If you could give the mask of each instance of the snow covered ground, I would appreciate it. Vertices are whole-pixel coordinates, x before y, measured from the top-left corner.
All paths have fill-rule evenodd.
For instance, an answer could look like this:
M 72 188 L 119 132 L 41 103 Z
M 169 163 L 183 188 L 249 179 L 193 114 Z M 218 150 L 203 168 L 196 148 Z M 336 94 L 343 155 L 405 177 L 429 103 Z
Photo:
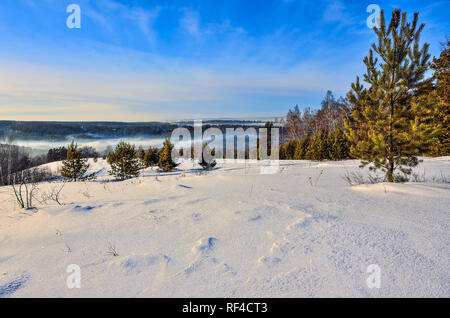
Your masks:
M 91 171 L 98 171 L 98 180 L 89 182 L 67 183 L 61 194 L 62 206 L 50 201 L 33 211 L 20 210 L 12 199 L 9 187 L 0 188 L 0 297 L 295 297 L 450 297 L 450 277 L 449 262 L 450 184 L 426 183 L 348 185 L 343 178 L 346 172 L 359 171 L 357 161 L 329 162 L 290 161 L 282 162 L 280 174 L 262 175 L 257 165 L 221 163 L 216 169 L 205 175 L 199 174 L 190 163 L 184 163 L 177 172 L 159 174 L 148 168 L 141 177 L 121 182 L 108 182 L 107 164 L 101 160 L 91 164 Z M 425 160 L 417 170 L 428 178 L 450 175 L 450 157 Z M 66 282 L 69 264 L 78 264 L 81 270 L 81 288 L 68 289 Z M 365 272 L 371 263 L 380 267 L 380 288 L 369 288 L 365 280 L 372 274 Z M 42 183 L 38 196 L 48 192 L 59 183 Z M 109 246 L 114 246 L 118 256 L 108 254 Z

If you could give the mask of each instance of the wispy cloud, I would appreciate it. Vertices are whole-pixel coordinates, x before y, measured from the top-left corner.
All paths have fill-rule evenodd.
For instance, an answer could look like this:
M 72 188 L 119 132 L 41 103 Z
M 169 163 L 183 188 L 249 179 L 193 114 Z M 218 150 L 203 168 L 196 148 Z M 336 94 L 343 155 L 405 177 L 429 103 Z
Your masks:
M 200 29 L 200 14 L 196 11 L 192 9 L 186 8 L 184 8 L 179 10 L 182 14 L 182 15 L 179 21 L 181 29 L 188 34 L 194 38 L 198 40 L 199 40 L 201 36 Z
M 145 35 L 150 44 L 154 45 L 156 41 L 157 36 L 157 32 L 154 30 L 153 26 L 159 16 L 161 11 L 161 7 L 156 7 L 150 10 L 145 10 L 141 8 L 132 8 L 129 12 L 125 14 L 127 18 L 133 21 Z
M 350 15 L 348 10 L 343 2 L 339 0 L 328 0 L 325 9 L 323 16 L 323 21 L 332 23 L 336 23 L 342 26 L 349 25 L 354 23 L 354 18 Z
M 80 119 L 143 120 L 178 118 L 208 115 L 230 116 L 238 114 L 259 112 L 283 114 L 293 104 L 316 107 L 327 89 L 331 89 L 338 95 L 345 94 L 353 78 L 363 70 L 362 60 L 374 38 L 373 32 L 366 27 L 366 4 L 360 1 L 326 0 L 309 1 L 297 0 L 268 0 L 263 2 L 234 0 L 218 2 L 207 1 L 191 2 L 173 0 L 164 2 L 112 0 L 76 0 L 82 10 L 82 29 L 70 30 L 65 27 L 65 6 L 68 2 L 57 0 L 22 0 L 0 2 L 0 118 Z M 441 1 L 433 5 L 416 0 L 396 0 L 402 8 L 410 12 L 419 10 L 428 26 L 425 30 L 423 40 L 432 42 L 432 54 L 439 50 L 438 42 L 444 40 L 448 24 L 445 13 L 449 1 Z M 390 1 L 380 0 L 380 6 L 390 12 Z

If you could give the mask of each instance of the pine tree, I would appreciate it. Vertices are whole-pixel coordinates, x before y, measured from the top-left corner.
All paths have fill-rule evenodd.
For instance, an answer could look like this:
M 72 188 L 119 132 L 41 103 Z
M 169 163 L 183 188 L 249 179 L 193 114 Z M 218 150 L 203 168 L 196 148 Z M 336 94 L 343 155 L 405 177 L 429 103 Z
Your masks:
M 174 147 L 174 146 L 170 141 L 169 139 L 165 139 L 163 147 L 159 153 L 159 156 L 158 165 L 161 170 L 168 172 L 172 171 L 178 164 L 175 163 L 172 159 L 172 151 Z
M 312 160 L 317 160 L 321 161 L 330 158 L 330 149 L 328 141 L 328 133 L 324 129 L 320 129 L 318 133 L 312 137 L 311 141 L 307 149 L 306 158 Z
M 281 145 L 279 151 L 279 155 L 281 160 L 294 160 L 296 147 L 297 147 L 297 141 L 293 140 L 291 140 L 289 141 L 283 145 Z
M 144 160 L 145 152 L 142 146 L 139 146 L 139 147 L 136 154 L 137 158 L 138 158 L 142 161 Z
M 143 160 L 142 160 L 145 167 L 152 167 L 158 164 L 159 157 L 158 152 L 159 154 L 159 150 L 155 147 L 149 147 L 145 153 Z
M 65 178 L 74 181 L 81 178 L 85 174 L 89 167 L 87 163 L 87 159 L 84 159 L 82 155 L 82 149 L 78 147 L 76 143 L 72 141 L 67 150 L 67 155 L 66 160 L 63 161 L 62 166 L 61 175 Z
M 296 160 L 304 160 L 306 157 L 307 152 L 309 144 L 309 137 L 305 137 L 299 142 L 297 144 L 294 156 L 295 161 Z
M 108 154 L 107 161 L 110 165 L 112 170 L 108 171 L 119 180 L 124 180 L 129 178 L 138 176 L 142 167 L 140 160 L 136 157 L 135 146 L 123 141 L 120 141 L 113 152 Z
M 199 165 L 201 165 L 204 170 L 209 170 L 215 167 L 217 163 L 216 164 L 216 160 L 212 159 L 213 160 L 206 160 L 204 156 L 205 151 L 210 151 L 212 157 L 213 156 L 215 155 L 215 149 L 209 149 L 208 143 L 205 142 L 203 145 L 203 150 L 201 156 L 201 160 L 199 161 Z
M 353 105 L 352 118 L 346 120 L 346 135 L 351 142 L 351 155 L 362 159 L 362 167 L 372 163 L 371 170 L 381 169 L 386 172 L 386 181 L 393 182 L 401 179 L 394 172 L 398 170 L 405 174 L 411 173 L 411 168 L 419 163 L 417 156 L 429 143 L 434 132 L 418 118 L 411 104 L 416 89 L 420 85 L 429 66 L 428 43 L 419 48 L 419 38 L 424 25 L 417 26 L 419 13 L 415 13 L 412 23 L 407 22 L 406 12 L 401 13 L 400 9 L 394 9 L 390 23 L 386 28 L 383 10 L 380 16 L 380 28 L 373 28 L 378 37 L 378 44 L 373 44 L 368 56 L 364 60 L 367 70 L 363 80 L 370 85 L 365 89 L 357 79 L 348 95 L 349 102 Z M 380 64 L 374 56 L 374 52 L 380 57 Z
M 426 154 L 433 156 L 446 156 L 450 155 L 450 41 L 447 41 L 446 45 L 438 58 L 434 58 L 431 67 L 434 71 L 433 79 L 436 83 L 431 85 L 431 89 L 425 90 L 424 94 L 418 94 L 417 99 L 417 103 L 424 103 L 434 105 L 431 110 L 426 113 L 422 114 L 423 118 L 427 118 L 430 125 L 440 130 L 439 132 L 433 140 L 429 150 Z
M 348 141 L 345 135 L 343 130 L 340 125 L 338 125 L 335 130 L 335 131 L 329 134 L 330 157 L 330 159 L 335 160 L 349 159 L 350 146 Z

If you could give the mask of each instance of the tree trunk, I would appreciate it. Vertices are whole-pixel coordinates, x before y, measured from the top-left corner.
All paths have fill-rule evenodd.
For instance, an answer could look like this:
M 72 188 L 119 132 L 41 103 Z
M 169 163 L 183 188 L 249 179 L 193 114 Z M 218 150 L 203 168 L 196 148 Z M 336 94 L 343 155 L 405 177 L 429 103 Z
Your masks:
M 390 182 L 394 182 L 394 162 L 392 158 L 389 159 L 389 164 L 387 174 L 387 181 Z
M 394 100 L 392 96 L 390 98 L 390 109 L 389 128 L 388 143 L 389 141 L 388 154 L 388 160 L 389 164 L 388 168 L 387 177 L 388 182 L 394 182 L 394 161 L 393 154 L 394 150 L 393 139 L 393 134 L 394 112 Z M 390 85 L 392 88 L 394 81 L 394 70 L 391 75 L 391 85 Z

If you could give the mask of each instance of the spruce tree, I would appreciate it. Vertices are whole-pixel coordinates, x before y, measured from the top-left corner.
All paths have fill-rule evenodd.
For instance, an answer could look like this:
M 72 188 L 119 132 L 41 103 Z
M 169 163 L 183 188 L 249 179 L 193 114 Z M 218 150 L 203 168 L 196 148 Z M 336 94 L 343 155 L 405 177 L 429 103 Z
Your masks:
M 178 164 L 175 163 L 172 158 L 172 151 L 174 147 L 174 146 L 170 141 L 169 139 L 165 139 L 163 147 L 159 153 L 159 156 L 158 165 L 161 170 L 168 172 L 172 171 Z
M 107 161 L 110 165 L 112 170 L 108 171 L 119 180 L 124 180 L 130 178 L 139 176 L 140 171 L 143 167 L 139 159 L 137 158 L 135 150 L 135 146 L 123 141 L 120 141 L 113 152 L 108 154 Z
M 401 179 L 395 173 L 398 169 L 405 174 L 411 174 L 411 168 L 418 164 L 417 155 L 425 148 L 432 138 L 433 131 L 418 118 L 411 104 L 416 89 L 420 85 L 429 66 L 428 44 L 419 47 L 420 34 L 425 25 L 418 26 L 418 13 L 415 13 L 412 22 L 408 22 L 406 12 L 395 9 L 392 13 L 390 24 L 386 26 L 384 12 L 381 11 L 379 28 L 373 28 L 378 38 L 378 44 L 373 44 L 368 56 L 364 60 L 367 70 L 363 80 L 368 84 L 368 88 L 364 88 L 357 77 L 356 82 L 352 84 L 352 90 L 348 93 L 348 98 L 353 107 L 352 118 L 346 120 L 346 135 L 352 144 L 351 155 L 362 159 L 362 167 L 371 163 L 370 170 L 380 169 L 386 172 L 386 181 L 393 182 Z M 381 62 L 374 56 L 374 52 L 379 56 Z
M 81 178 L 85 174 L 89 167 L 87 163 L 87 159 L 84 159 L 82 155 L 82 149 L 78 147 L 76 143 L 72 141 L 67 150 L 66 160 L 63 161 L 62 166 L 61 175 L 65 178 L 70 180 L 75 181 Z

